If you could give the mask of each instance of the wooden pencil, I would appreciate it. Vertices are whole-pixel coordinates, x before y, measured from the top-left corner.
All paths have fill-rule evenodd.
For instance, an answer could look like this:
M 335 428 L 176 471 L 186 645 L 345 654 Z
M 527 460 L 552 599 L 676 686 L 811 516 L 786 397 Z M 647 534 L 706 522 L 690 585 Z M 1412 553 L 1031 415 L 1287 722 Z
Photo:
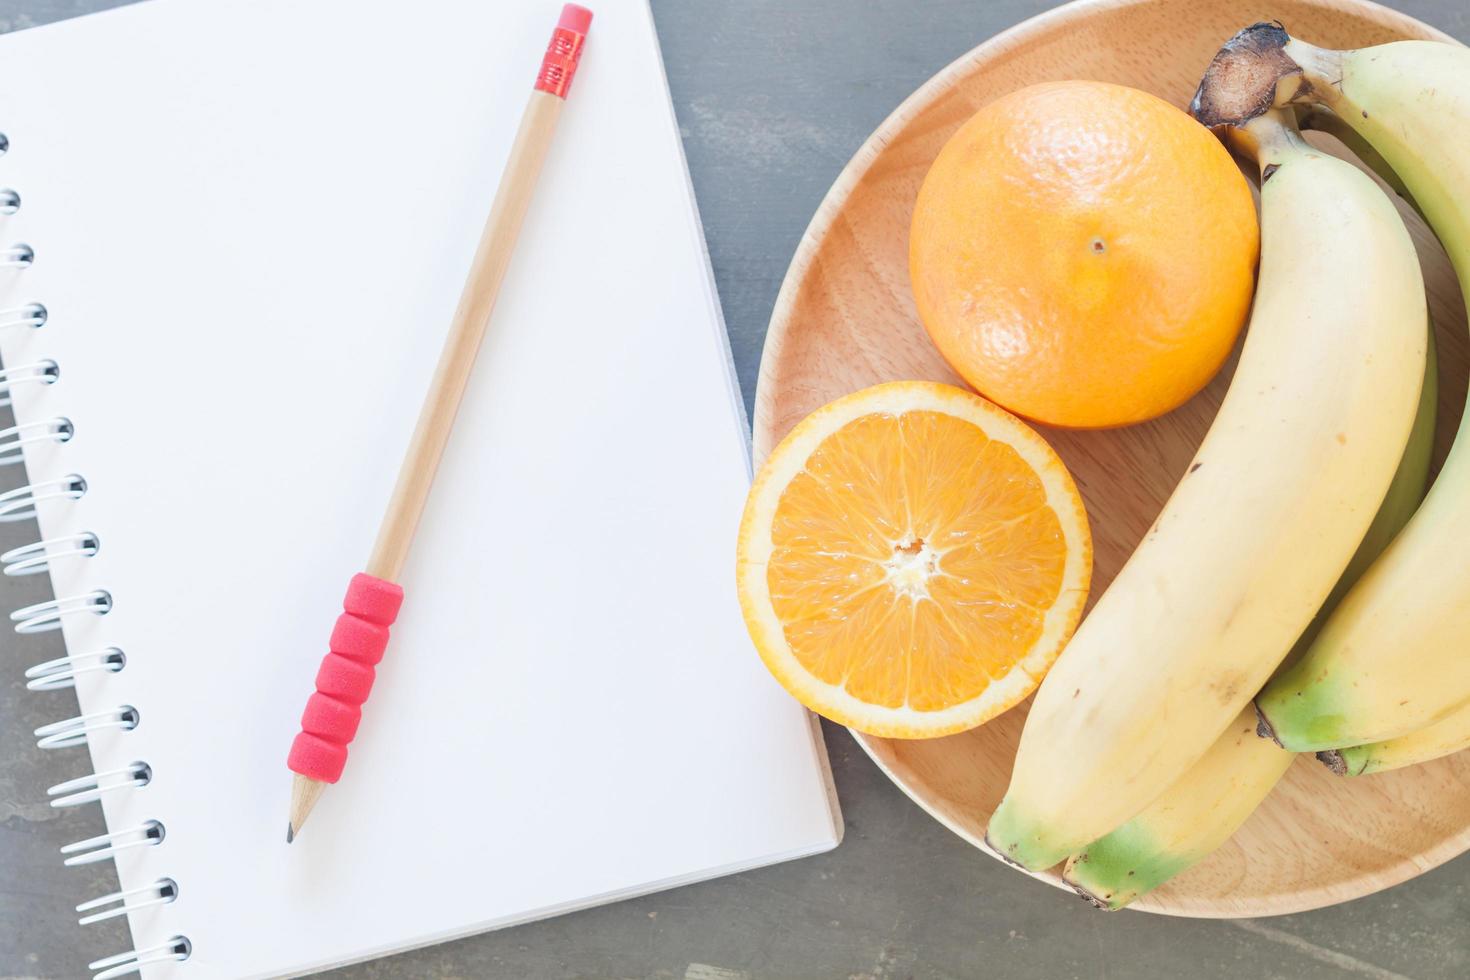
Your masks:
M 566 4 L 555 29 L 518 130 L 432 380 L 363 575 L 394 589 L 405 563 L 543 165 L 590 25 L 592 13 L 576 4 Z M 362 698 L 367 695 L 350 681 L 323 680 L 328 671 L 325 664 L 288 764 L 294 772 L 286 841 L 292 842 L 346 758 L 345 744 L 355 733 Z M 351 589 L 344 618 L 353 618 L 352 628 L 371 632 L 376 625 L 385 644 L 387 628 L 398 608 L 395 600 L 386 620 L 353 606 Z M 366 684 L 371 685 L 372 665 L 381 654 L 381 643 L 368 658 Z M 334 632 L 333 655 L 353 659 L 351 651 L 336 651 L 339 632 Z M 334 753 L 326 764 L 320 761 L 324 753 Z

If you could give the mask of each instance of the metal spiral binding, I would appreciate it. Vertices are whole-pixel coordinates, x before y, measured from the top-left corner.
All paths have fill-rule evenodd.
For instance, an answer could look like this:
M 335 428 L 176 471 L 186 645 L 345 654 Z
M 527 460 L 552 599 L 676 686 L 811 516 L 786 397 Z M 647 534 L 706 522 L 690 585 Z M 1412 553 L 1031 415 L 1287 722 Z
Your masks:
M 21 268 L 29 267 L 34 262 L 35 256 L 34 250 L 29 244 L 17 243 L 0 250 L 0 265 Z
M 61 628 L 63 620 L 68 617 L 85 613 L 104 615 L 112 608 L 112 596 L 104 590 L 94 590 L 84 594 L 49 600 L 24 607 L 9 614 L 16 633 L 29 634 L 53 631 Z
M 43 501 L 53 499 L 79 500 L 87 492 L 88 486 L 84 478 L 77 474 L 70 475 L 36 484 L 29 484 L 0 494 L 0 523 L 8 523 L 31 519 L 36 516 L 36 505 Z
M 12 426 L 5 429 L 0 429 L 0 466 L 12 465 L 23 462 L 23 447 L 28 444 L 50 441 L 61 443 L 69 441 L 75 435 L 75 428 L 69 419 L 59 417 L 43 421 Z
M 126 731 L 136 728 L 141 719 L 140 713 L 131 706 L 120 706 L 105 711 L 82 715 L 45 725 L 35 729 L 34 734 L 37 738 L 37 747 L 43 749 L 69 748 L 87 743 L 91 733 L 114 728 Z
M 31 575 L 48 571 L 51 561 L 72 556 L 89 557 L 96 554 L 100 547 L 100 539 L 93 532 L 82 532 L 77 534 L 39 541 L 0 553 L 0 569 L 5 575 L 14 577 Z
M 127 766 L 102 773 L 90 774 L 49 787 L 46 794 L 52 797 L 50 804 L 52 808 L 66 808 L 97 800 L 107 793 L 120 788 L 139 788 L 147 785 L 152 780 L 152 769 L 147 763 L 135 762 Z
M 49 691 L 74 687 L 76 677 L 82 674 L 103 671 L 114 673 L 121 671 L 126 664 L 126 656 L 122 650 L 116 647 L 108 647 L 84 654 L 70 655 L 41 663 L 26 670 L 27 689 L 34 691 Z
M 160 878 L 149 885 L 127 891 L 118 891 L 78 905 L 74 908 L 78 913 L 93 912 L 83 916 L 77 921 L 81 926 L 113 918 L 134 911 L 149 907 L 173 902 L 178 896 L 178 885 L 172 878 Z M 141 896 L 148 896 L 144 901 L 130 901 Z
M 19 307 L 0 310 L 0 329 L 25 325 L 34 328 L 39 328 L 46 323 L 48 316 L 47 308 L 39 303 L 32 302 Z
M 0 568 L 6 576 L 18 577 L 48 572 L 56 561 L 94 556 L 100 547 L 98 535 L 84 531 L 37 541 L 0 553 Z M 143 788 L 153 779 L 152 767 L 137 760 L 120 768 L 93 773 L 52 786 L 46 791 L 53 808 L 70 808 L 96 802 L 109 793 Z M 47 691 L 74 687 L 79 676 L 90 673 L 116 673 L 126 668 L 127 658 L 120 648 L 108 646 L 89 652 L 65 656 L 33 666 L 25 672 L 27 690 Z M 85 745 L 94 733 L 111 730 L 126 732 L 138 727 L 142 715 L 129 704 L 41 726 L 34 732 L 39 749 L 61 749 Z M 105 614 L 112 609 L 112 597 L 106 590 L 98 590 L 33 604 L 9 614 L 14 630 L 21 635 L 59 630 L 67 617 Z M 78 500 L 88 492 L 87 481 L 76 473 L 0 492 L 0 524 L 36 518 L 39 505 L 47 501 Z M 60 849 L 67 867 L 106 861 L 125 849 L 160 845 L 166 836 L 163 822 L 150 819 L 136 827 L 71 843 Z M 79 924 L 86 925 L 177 900 L 179 889 L 174 879 L 162 877 L 141 888 L 115 892 L 78 905 Z M 184 935 L 174 935 L 161 943 L 99 959 L 89 964 L 96 980 L 110 980 L 139 972 L 149 964 L 189 959 L 193 943 Z M 68 443 L 76 432 L 71 420 L 59 417 L 0 429 L 0 467 L 24 462 L 25 446 L 40 442 Z M 45 359 L 14 367 L 0 368 L 0 408 L 12 405 L 12 392 L 23 385 L 51 385 L 60 378 L 60 366 L 53 360 Z M 36 329 L 46 325 L 50 312 L 41 302 L 0 309 L 0 332 L 23 327 Z M 36 261 L 36 250 L 27 243 L 16 242 L 0 247 L 0 268 L 18 274 Z M 0 216 L 15 214 L 22 206 L 20 191 L 0 186 Z M 10 139 L 0 131 L 0 157 L 10 150 Z
M 96 863 L 107 859 L 124 850 L 144 846 L 156 846 L 162 842 L 166 834 L 164 826 L 159 820 L 149 820 L 131 829 L 100 835 L 60 847 L 60 853 L 65 856 L 64 865 L 70 867 Z
M 158 962 L 187 960 L 192 951 L 192 944 L 186 936 L 177 935 L 164 942 L 145 949 L 131 951 L 89 963 L 89 969 L 101 971 L 94 974 L 93 980 L 111 980 L 140 971 L 143 966 Z
M 48 359 L 10 369 L 0 370 L 0 408 L 12 405 L 11 391 L 15 388 L 28 383 L 54 384 L 60 377 L 59 365 L 53 360 Z

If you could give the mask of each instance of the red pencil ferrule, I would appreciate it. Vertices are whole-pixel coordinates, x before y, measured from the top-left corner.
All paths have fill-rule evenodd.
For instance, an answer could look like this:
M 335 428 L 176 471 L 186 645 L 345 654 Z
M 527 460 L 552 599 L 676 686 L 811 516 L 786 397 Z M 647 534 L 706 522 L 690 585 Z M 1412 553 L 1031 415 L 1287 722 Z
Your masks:
M 563 26 L 559 26 L 554 29 L 535 82 L 535 89 L 566 99 L 586 41 L 586 35 Z
M 362 573 L 353 577 L 329 643 L 329 652 L 323 660 L 316 678 L 316 690 L 309 699 L 301 721 L 301 731 L 295 737 L 288 758 L 288 769 L 321 782 L 334 783 L 339 779 L 347 759 L 347 747 L 355 735 L 361 716 L 361 705 L 366 701 L 375 677 L 375 667 L 382 657 L 389 639 L 389 629 L 402 605 L 403 591 L 399 585 Z

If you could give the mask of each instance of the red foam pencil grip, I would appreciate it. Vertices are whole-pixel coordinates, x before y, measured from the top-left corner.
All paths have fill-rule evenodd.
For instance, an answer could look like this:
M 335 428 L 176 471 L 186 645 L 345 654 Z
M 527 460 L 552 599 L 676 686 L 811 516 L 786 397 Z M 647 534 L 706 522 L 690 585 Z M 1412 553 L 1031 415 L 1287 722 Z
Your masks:
M 329 643 L 329 653 L 324 657 L 316 679 L 316 690 L 308 700 L 301 722 L 301 732 L 295 737 L 287 760 L 290 771 L 328 784 L 339 780 L 347 758 L 347 747 L 355 735 L 361 718 L 361 705 L 366 701 L 375 677 L 375 665 L 381 661 L 389 638 L 389 627 L 395 621 L 403 600 L 403 590 L 399 585 L 361 572 L 352 578 L 343 605 L 344 611 L 336 622 Z

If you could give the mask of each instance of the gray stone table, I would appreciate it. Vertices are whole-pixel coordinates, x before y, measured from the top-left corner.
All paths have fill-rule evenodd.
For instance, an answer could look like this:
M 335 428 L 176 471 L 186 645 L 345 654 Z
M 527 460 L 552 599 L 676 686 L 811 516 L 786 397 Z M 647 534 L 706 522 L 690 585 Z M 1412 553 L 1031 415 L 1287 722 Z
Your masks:
M 331 974 L 341 978 L 666 978 L 694 980 L 969 978 L 1177 978 L 1356 978 L 1433 980 L 1470 977 L 1470 858 L 1456 861 L 1401 887 L 1333 909 L 1275 919 L 1220 922 L 1095 913 L 1064 893 L 1026 879 L 973 849 L 929 818 L 884 779 L 843 730 L 828 726 L 827 736 L 847 825 L 846 842 L 831 854 L 368 963 Z M 1051 5 L 1045 0 L 653 0 L 654 11 L 745 397 L 751 401 L 765 326 L 790 254 L 825 189 L 868 133 L 917 85 L 977 42 Z M 128 947 L 123 927 L 78 929 L 71 907 L 79 898 L 111 890 L 111 871 L 60 868 L 58 845 L 102 831 L 95 807 L 59 814 L 38 802 L 44 787 L 72 774 L 68 766 L 33 749 L 29 730 L 74 710 L 71 693 L 25 693 L 15 644 L 0 636 L 0 979 L 82 977 L 89 958 Z M 115 5 L 116 0 L 0 0 L 0 31 L 15 30 Z M 1470 41 L 1470 5 L 1464 0 L 1396 0 L 1395 6 Z M 0 587 L 6 609 L 45 596 L 44 582 L 28 578 Z M 0 550 L 28 540 L 25 527 L 0 524 Z M 0 470 L 0 491 L 14 484 L 17 475 Z

